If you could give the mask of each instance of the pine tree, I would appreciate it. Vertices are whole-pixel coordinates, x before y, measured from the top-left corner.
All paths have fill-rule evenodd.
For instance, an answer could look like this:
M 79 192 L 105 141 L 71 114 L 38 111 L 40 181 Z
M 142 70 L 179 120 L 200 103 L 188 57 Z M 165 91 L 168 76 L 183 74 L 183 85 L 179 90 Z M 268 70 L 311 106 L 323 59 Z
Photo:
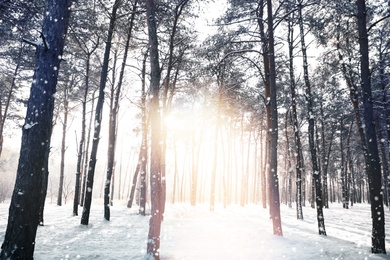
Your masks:
M 16 180 L 9 210 L 8 223 L 0 257 L 2 259 L 33 259 L 36 233 L 39 222 L 40 203 L 43 199 L 41 191 L 45 189 L 43 181 L 48 173 L 47 165 L 51 139 L 54 102 L 58 75 L 70 14 L 70 6 L 72 1 L 68 0 L 60 1 L 48 0 L 47 14 L 43 22 L 41 37 L 41 42 L 32 43 L 36 48 L 36 64 L 25 121 L 22 131 L 22 141 Z

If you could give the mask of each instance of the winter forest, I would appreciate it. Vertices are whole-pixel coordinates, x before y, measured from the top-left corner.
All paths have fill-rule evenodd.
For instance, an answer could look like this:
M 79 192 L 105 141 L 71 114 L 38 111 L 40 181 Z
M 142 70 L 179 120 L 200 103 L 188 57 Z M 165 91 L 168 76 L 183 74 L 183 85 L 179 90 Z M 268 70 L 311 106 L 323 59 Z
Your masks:
M 0 1 L 0 221 L 1 259 L 320 259 L 387 259 L 386 250 L 390 245 L 390 239 L 386 238 L 385 216 L 389 217 L 390 189 L 390 2 L 385 0 L 203 0 L 77 0 Z

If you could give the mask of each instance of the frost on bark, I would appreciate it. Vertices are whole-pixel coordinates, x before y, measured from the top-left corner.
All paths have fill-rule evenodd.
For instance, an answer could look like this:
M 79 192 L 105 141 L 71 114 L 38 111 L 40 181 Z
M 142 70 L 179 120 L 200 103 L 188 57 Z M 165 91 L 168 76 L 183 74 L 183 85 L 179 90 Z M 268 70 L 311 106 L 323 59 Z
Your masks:
M 41 42 L 36 44 L 36 65 L 28 103 L 26 117 L 22 132 L 22 140 L 19 160 L 15 185 L 10 205 L 8 223 L 0 256 L 1 259 L 33 259 L 36 233 L 41 210 L 40 205 L 46 192 L 42 192 L 48 172 L 47 163 L 50 147 L 54 102 L 59 68 L 63 51 L 64 43 L 69 21 L 71 1 L 67 0 L 62 1 L 48 0 L 47 14 L 43 22 L 41 37 Z

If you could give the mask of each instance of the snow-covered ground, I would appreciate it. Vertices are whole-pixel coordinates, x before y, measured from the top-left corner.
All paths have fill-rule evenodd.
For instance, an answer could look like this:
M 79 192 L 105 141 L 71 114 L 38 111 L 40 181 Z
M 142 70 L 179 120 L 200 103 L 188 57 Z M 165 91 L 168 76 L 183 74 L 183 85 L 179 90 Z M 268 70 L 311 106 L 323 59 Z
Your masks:
M 342 209 L 341 204 L 330 204 L 331 208 L 324 211 L 327 236 L 318 236 L 315 210 L 308 207 L 304 208 L 304 220 L 296 220 L 295 209 L 282 205 L 282 221 L 284 237 L 272 236 L 272 225 L 269 219 L 268 210 L 262 209 L 261 205 L 249 205 L 244 207 L 230 206 L 225 209 L 218 205 L 214 213 L 210 212 L 207 205 L 192 206 L 185 204 L 168 204 L 162 228 L 161 247 L 161 258 L 167 260 L 207 260 L 230 259 L 235 260 L 244 259 L 292 259 L 296 260 L 314 259 L 390 259 L 390 255 L 370 255 L 371 231 L 370 205 L 366 204 L 360 205 L 356 204 L 349 210 Z M 89 226 L 80 226 L 80 217 L 72 217 L 72 205 L 58 206 L 47 204 L 45 212 L 45 226 L 38 229 L 35 253 L 35 259 L 141 259 L 145 256 L 149 217 L 138 216 L 136 209 L 127 209 L 124 202 L 116 202 L 111 209 L 111 221 L 104 221 L 103 216 L 103 205 L 98 201 L 93 201 Z M 8 203 L 0 204 L 0 239 L 3 240 L 7 221 Z M 386 238 L 386 248 L 390 251 L 390 239 Z M 386 218 L 390 218 L 389 210 L 386 208 Z M 390 235 L 390 228 L 386 225 L 386 233 Z

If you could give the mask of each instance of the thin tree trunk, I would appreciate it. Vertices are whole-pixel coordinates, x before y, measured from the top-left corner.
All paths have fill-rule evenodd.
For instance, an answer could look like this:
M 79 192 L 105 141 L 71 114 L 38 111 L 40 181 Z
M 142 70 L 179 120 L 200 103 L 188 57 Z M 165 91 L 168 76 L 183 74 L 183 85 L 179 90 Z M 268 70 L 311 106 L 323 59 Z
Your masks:
M 302 174 L 303 164 L 301 156 L 301 149 L 302 151 L 300 136 L 299 126 L 297 116 L 296 88 L 294 65 L 293 63 L 294 59 L 293 50 L 294 52 L 294 28 L 292 22 L 294 19 L 294 11 L 291 15 L 291 20 L 289 20 L 288 27 L 289 60 L 290 85 L 291 105 L 292 118 L 293 122 L 294 133 L 294 137 L 296 149 L 296 167 L 296 201 L 297 219 L 303 219 L 302 202 Z
M 143 157 L 143 151 L 142 151 L 144 147 L 143 144 L 141 144 L 137 164 L 133 177 L 130 194 L 129 199 L 127 205 L 128 208 L 131 208 L 134 200 L 136 186 L 137 186 L 138 175 L 140 171 Z
M 90 66 L 91 56 L 96 50 L 99 45 L 100 41 L 98 37 L 97 40 L 90 50 L 79 41 L 76 36 L 76 40 L 80 48 L 82 48 L 86 56 L 85 75 L 85 84 L 84 93 L 82 101 L 82 113 L 81 132 L 81 136 L 77 156 L 76 176 L 75 185 L 75 191 L 73 209 L 73 216 L 78 216 L 78 205 L 82 203 L 84 198 L 85 178 L 86 174 L 86 168 L 82 171 L 83 160 L 87 161 L 86 157 L 87 157 L 88 152 L 84 151 L 85 149 L 86 133 L 86 126 L 87 100 L 90 88 L 89 89 L 90 70 Z M 84 182 L 81 186 L 81 174 L 84 173 Z M 82 196 L 79 194 L 82 193 Z
M 323 196 L 324 206 L 325 208 L 329 208 L 329 202 L 328 204 L 329 199 L 328 184 L 328 171 L 329 159 L 333 141 L 333 138 L 335 130 L 332 127 L 331 131 L 331 135 L 329 139 L 328 150 L 326 150 L 325 135 L 324 114 L 323 108 L 323 104 L 321 101 L 320 105 L 321 123 L 321 140 L 322 152 L 321 150 L 322 163 L 323 189 Z
M 286 148 L 286 172 L 288 180 L 287 187 L 287 199 L 288 207 L 291 208 L 292 206 L 292 173 L 291 154 L 290 156 L 291 151 L 289 139 L 288 130 L 288 116 L 290 113 L 289 109 L 286 113 L 285 124 L 285 128 Z
M 269 62 L 270 57 L 273 53 L 270 56 L 269 44 L 270 36 L 274 35 L 273 34 L 273 29 L 270 29 L 271 35 L 266 36 L 264 23 L 263 19 L 264 13 L 264 0 L 261 0 L 258 5 L 257 11 L 257 15 L 260 19 L 257 19 L 259 27 L 262 44 L 263 59 L 264 67 L 264 72 L 265 78 L 264 78 L 266 101 L 266 127 L 267 129 L 265 138 L 266 146 L 265 162 L 264 166 L 262 182 L 263 190 L 262 188 L 263 202 L 263 208 L 266 208 L 266 203 L 267 199 L 271 203 L 272 199 L 270 196 L 272 191 L 269 189 L 275 189 L 276 187 L 272 186 L 270 176 L 270 174 L 267 174 L 270 170 L 269 164 L 271 155 L 270 132 L 272 128 L 270 130 L 271 120 L 271 114 L 270 99 L 270 60 Z M 269 185 L 265 185 L 267 180 Z M 267 5 L 271 3 L 267 1 Z M 270 204 L 270 211 L 272 207 Z M 268 181 L 267 179 L 266 176 L 268 176 Z M 268 191 L 266 190 L 268 186 Z
M 62 198 L 64 182 L 65 159 L 66 147 L 66 136 L 68 124 L 67 126 L 69 110 L 68 92 L 68 86 L 64 86 L 64 98 L 63 96 L 64 102 L 64 118 L 62 126 L 62 132 L 61 151 L 60 172 L 60 177 L 58 193 L 57 200 L 57 205 L 60 206 L 62 205 Z
M 346 189 L 346 204 L 347 208 L 349 207 L 349 203 L 350 199 L 353 195 L 353 192 L 351 192 L 351 185 L 353 190 L 353 188 L 352 184 L 353 180 L 351 178 L 353 168 L 352 164 L 351 151 L 350 146 L 351 146 L 350 142 L 350 138 L 352 133 L 353 122 L 351 122 L 348 133 L 347 139 L 347 143 L 346 162 L 346 180 L 347 184 Z M 351 206 L 353 206 L 353 202 L 351 199 Z
M 81 171 L 83 152 L 85 142 L 86 120 L 86 101 L 88 94 L 89 87 L 87 82 L 89 81 L 88 76 L 89 78 L 89 57 L 87 57 L 86 79 L 86 83 L 84 93 L 82 104 L 82 116 L 81 137 L 79 145 L 77 152 L 77 161 L 76 172 L 75 191 L 73 207 L 73 216 L 78 216 L 78 207 L 80 198 L 81 182 Z
M 117 11 L 122 0 L 116 0 L 113 7 L 110 19 L 110 23 L 106 43 L 102 68 L 101 73 L 99 89 L 99 94 L 95 112 L 95 119 L 93 140 L 92 144 L 91 155 L 89 160 L 88 175 L 87 177 L 86 192 L 83 211 L 81 221 L 81 225 L 88 225 L 91 205 L 92 199 L 92 195 L 97 153 L 100 137 L 100 133 L 104 101 L 104 91 L 106 84 L 108 73 L 109 61 L 112 41 L 116 20 Z
M 347 182 L 346 163 L 344 149 L 344 142 L 343 133 L 344 127 L 343 116 L 342 114 L 340 121 L 340 160 L 341 186 L 342 200 L 343 208 L 348 209 L 348 204 L 347 197 L 346 192 L 347 194 Z
M 87 178 L 88 166 L 89 162 L 88 158 L 91 136 L 92 125 L 93 117 L 93 109 L 95 102 L 95 91 L 92 96 L 91 113 L 89 121 L 89 125 L 88 132 L 87 141 L 85 149 L 84 161 L 83 180 L 81 191 L 80 206 L 84 206 L 85 194 L 86 190 Z
M 136 11 L 138 1 L 135 1 L 132 7 L 132 11 L 131 17 L 129 22 L 127 36 L 121 67 L 118 83 L 115 90 L 115 97 L 111 96 L 110 115 L 109 133 L 108 154 L 107 171 L 104 192 L 104 217 L 106 220 L 110 220 L 110 204 L 112 204 L 112 200 L 113 196 L 112 195 L 110 199 L 110 185 L 112 180 L 112 192 L 114 191 L 114 187 L 115 157 L 115 153 L 117 138 L 117 133 L 118 131 L 117 126 L 118 122 L 119 102 L 123 81 L 130 43 L 130 40 L 132 36 L 132 32 Z M 113 78 L 115 73 L 113 69 Z M 113 79 L 113 87 L 114 85 L 114 77 Z M 114 91 L 112 91 L 112 95 L 114 95 Z
M 146 90 L 145 86 L 146 80 L 146 63 L 148 55 L 148 50 L 144 55 L 142 71 L 142 87 L 141 91 L 142 97 L 141 96 L 142 118 L 142 158 L 141 167 L 140 172 L 141 170 L 140 179 L 141 177 L 140 184 L 140 202 L 139 213 L 145 217 L 146 206 L 147 194 L 147 184 L 146 179 L 147 173 L 148 151 L 148 128 L 149 122 L 147 117 L 146 100 Z
M 302 7 L 301 1 L 298 6 L 300 35 L 303 60 L 304 79 L 305 83 L 306 90 L 306 94 L 308 113 L 308 123 L 309 143 L 312 165 L 313 175 L 313 179 L 315 183 L 316 199 L 317 213 L 318 231 L 320 235 L 326 235 L 325 224 L 323 212 L 322 195 L 322 189 L 320 171 L 318 165 L 317 151 L 315 143 L 315 133 L 314 129 L 315 125 L 315 120 L 313 100 L 313 95 L 311 89 L 311 84 L 309 79 L 308 70 L 307 56 L 306 52 L 305 35 L 303 26 Z

